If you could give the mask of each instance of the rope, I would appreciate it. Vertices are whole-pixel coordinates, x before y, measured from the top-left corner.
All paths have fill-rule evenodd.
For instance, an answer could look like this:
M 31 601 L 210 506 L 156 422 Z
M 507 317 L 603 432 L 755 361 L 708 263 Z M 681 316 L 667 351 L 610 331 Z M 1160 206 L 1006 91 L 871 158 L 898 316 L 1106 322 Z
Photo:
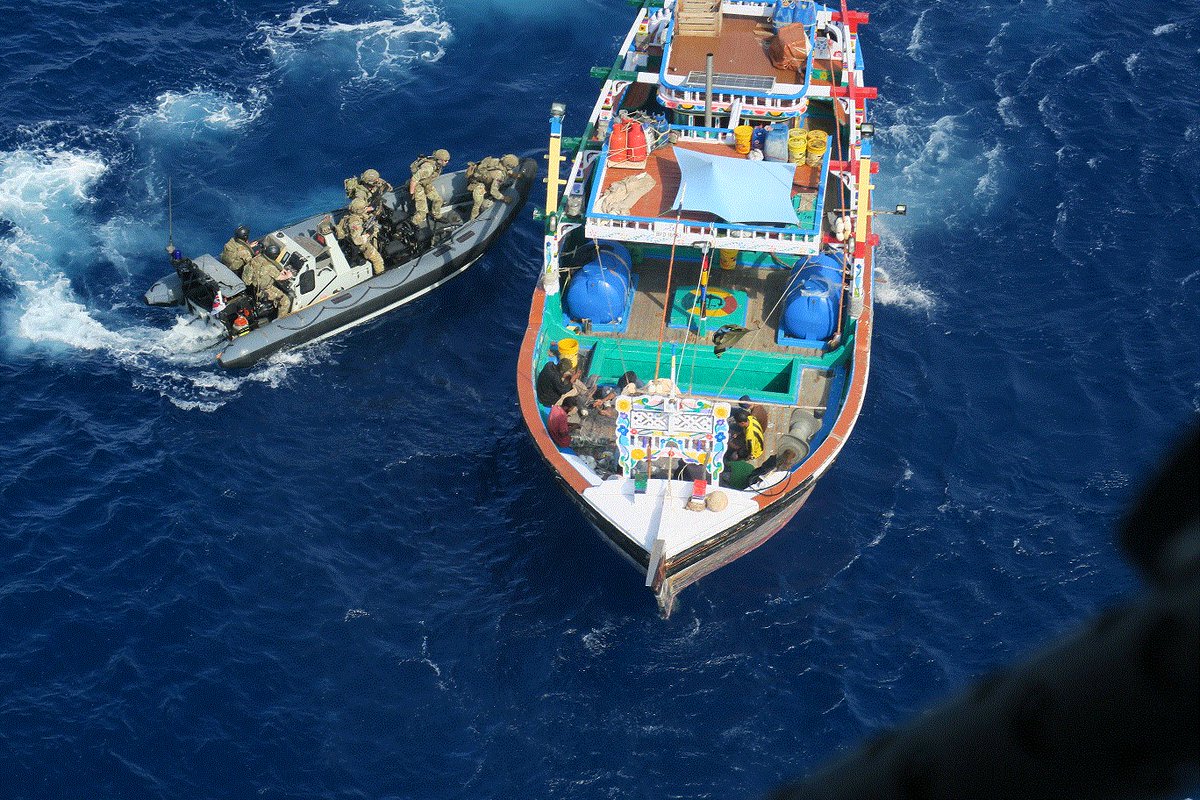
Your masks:
M 666 330 L 667 321 L 671 305 L 671 298 L 670 294 L 674 263 L 683 205 L 681 197 L 680 206 L 678 210 L 673 234 L 665 294 L 663 315 L 658 338 L 658 344 L 655 369 L 655 381 L 660 378 L 662 348 Z
M 689 311 L 688 323 L 683 344 L 683 348 L 680 356 L 681 360 L 686 360 L 688 346 L 692 333 L 692 327 L 696 306 L 692 304 Z M 698 298 L 701 293 L 700 291 L 706 265 L 710 259 L 711 249 L 705 244 L 705 250 L 703 254 L 700 273 L 697 280 L 695 291 Z M 693 355 L 689 377 L 689 395 L 694 389 L 694 370 L 698 354 L 699 334 L 697 331 L 696 336 L 697 347 L 693 351 Z
M 797 279 L 803 267 L 812 259 L 807 256 L 804 263 L 799 269 L 793 267 L 793 273 L 787 285 L 770 311 L 764 315 L 759 325 L 754 331 L 748 346 L 742 348 L 742 354 L 716 396 L 721 396 L 736 373 L 745 357 L 753 349 L 752 345 L 756 342 L 761 331 L 766 327 L 765 320 L 772 315 L 782 302 Z

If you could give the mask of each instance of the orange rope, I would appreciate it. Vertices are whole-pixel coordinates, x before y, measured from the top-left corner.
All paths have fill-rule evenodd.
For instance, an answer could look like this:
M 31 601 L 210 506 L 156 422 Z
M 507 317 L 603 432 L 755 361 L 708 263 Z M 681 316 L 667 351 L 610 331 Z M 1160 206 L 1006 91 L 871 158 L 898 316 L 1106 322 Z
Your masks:
M 673 236 L 664 301 L 664 308 L 658 341 L 658 347 L 656 357 L 655 380 L 659 379 L 660 373 L 662 349 L 664 340 L 668 317 L 672 303 L 671 298 L 671 286 L 676 249 L 682 210 L 682 201 L 677 215 Z

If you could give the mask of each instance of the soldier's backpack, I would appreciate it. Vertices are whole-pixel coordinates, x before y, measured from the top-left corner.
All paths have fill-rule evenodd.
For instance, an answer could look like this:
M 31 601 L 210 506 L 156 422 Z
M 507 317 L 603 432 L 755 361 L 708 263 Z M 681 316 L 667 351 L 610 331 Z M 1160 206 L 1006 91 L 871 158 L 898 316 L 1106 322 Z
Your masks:
M 361 184 L 357 176 L 353 176 L 344 180 L 344 187 L 347 197 L 353 199 L 356 195 L 356 191 Z
M 503 166 L 500 160 L 495 157 L 489 156 L 482 159 L 478 162 L 469 162 L 466 174 L 469 181 L 473 179 L 482 181 L 486 178 L 488 173 L 494 170 L 502 170 Z
M 411 163 L 410 168 L 411 171 L 414 175 L 424 162 L 435 160 L 430 157 L 423 154 L 419 156 Z

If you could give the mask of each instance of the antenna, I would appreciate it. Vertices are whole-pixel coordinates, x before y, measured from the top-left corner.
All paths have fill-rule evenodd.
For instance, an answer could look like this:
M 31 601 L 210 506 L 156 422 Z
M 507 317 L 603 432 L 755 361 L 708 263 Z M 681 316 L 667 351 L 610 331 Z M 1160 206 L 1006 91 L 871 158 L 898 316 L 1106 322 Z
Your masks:
M 168 180 L 167 193 L 168 197 L 168 242 L 166 248 L 167 253 L 173 257 L 175 250 L 175 246 L 173 240 L 172 182 L 169 175 Z

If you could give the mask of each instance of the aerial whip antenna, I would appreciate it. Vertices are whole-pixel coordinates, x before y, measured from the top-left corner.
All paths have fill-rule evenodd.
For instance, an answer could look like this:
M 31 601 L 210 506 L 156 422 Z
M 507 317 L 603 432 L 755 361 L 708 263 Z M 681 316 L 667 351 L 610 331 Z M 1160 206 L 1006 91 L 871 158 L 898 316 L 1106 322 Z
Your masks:
M 168 177 L 168 185 L 167 189 L 168 199 L 168 243 L 166 247 L 167 253 L 173 257 L 175 250 L 175 246 L 173 240 L 172 187 L 171 177 Z

